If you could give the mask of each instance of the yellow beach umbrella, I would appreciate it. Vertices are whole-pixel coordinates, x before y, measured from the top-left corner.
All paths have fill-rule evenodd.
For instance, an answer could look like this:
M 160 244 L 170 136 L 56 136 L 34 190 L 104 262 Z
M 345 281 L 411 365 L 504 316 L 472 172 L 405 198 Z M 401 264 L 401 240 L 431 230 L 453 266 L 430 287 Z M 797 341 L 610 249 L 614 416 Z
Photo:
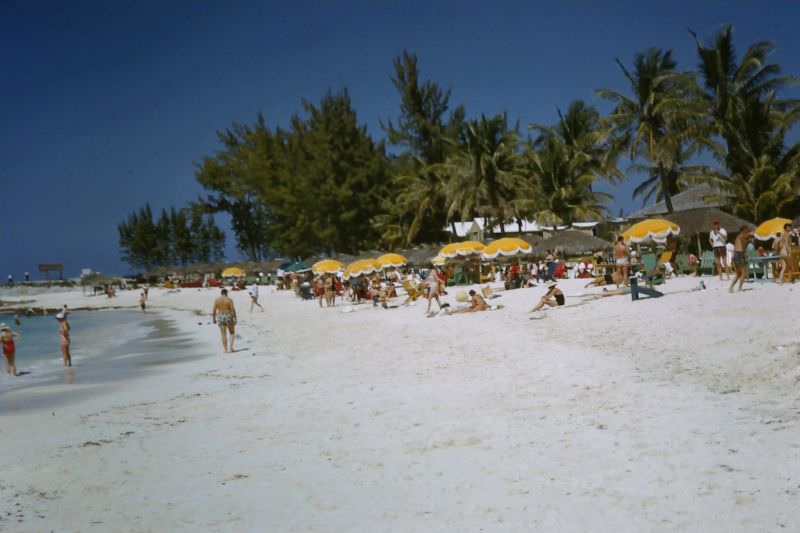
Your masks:
M 382 268 L 398 268 L 406 265 L 408 261 L 407 258 L 399 254 L 393 253 L 387 253 L 377 258 L 376 261 L 382 265 Z
M 440 255 L 438 255 L 432 259 L 431 262 L 434 266 L 441 266 L 445 264 L 446 262 L 446 258 Z
M 231 267 L 226 269 L 222 272 L 222 278 L 229 277 L 245 277 L 245 272 L 240 268 L 235 267 Z
M 446 245 L 440 250 L 438 255 L 450 259 L 460 256 L 463 257 L 480 254 L 483 250 L 485 246 L 481 243 L 476 241 L 462 241 L 464 242 L 453 243 Z
M 762 240 L 769 240 L 775 238 L 784 231 L 784 224 L 790 224 L 791 226 L 792 221 L 785 218 L 778 217 L 766 221 L 762 223 L 755 229 L 754 234 L 757 239 Z
M 382 266 L 376 259 L 362 259 L 349 264 L 344 270 L 343 277 L 345 280 L 363 275 L 367 275 L 381 270 Z
M 335 273 L 344 268 L 344 264 L 338 261 L 331 259 L 325 259 L 315 263 L 312 267 L 312 272 L 317 275 L 322 274 Z
M 533 250 L 531 244 L 524 240 L 519 238 L 502 238 L 489 243 L 484 249 L 482 255 L 483 259 L 494 259 L 500 256 L 510 257 L 514 256 L 531 254 Z
M 669 235 L 676 236 L 680 234 L 680 227 L 675 223 L 665 219 L 647 219 L 634 225 L 622 234 L 625 241 L 630 241 L 636 243 L 640 243 L 649 240 L 653 240 L 657 242 L 663 242 Z

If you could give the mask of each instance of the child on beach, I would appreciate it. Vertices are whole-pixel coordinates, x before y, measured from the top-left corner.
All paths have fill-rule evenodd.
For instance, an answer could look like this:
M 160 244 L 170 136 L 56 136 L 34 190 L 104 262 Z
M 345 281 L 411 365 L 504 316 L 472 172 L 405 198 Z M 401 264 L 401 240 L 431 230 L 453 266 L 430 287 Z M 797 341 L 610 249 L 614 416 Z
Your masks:
M 2 350 L 5 357 L 6 370 L 9 375 L 15 376 L 17 375 L 15 363 L 15 344 L 14 339 L 19 338 L 19 334 L 11 331 L 7 325 L 4 323 L 0 325 L 0 343 L 2 343 Z

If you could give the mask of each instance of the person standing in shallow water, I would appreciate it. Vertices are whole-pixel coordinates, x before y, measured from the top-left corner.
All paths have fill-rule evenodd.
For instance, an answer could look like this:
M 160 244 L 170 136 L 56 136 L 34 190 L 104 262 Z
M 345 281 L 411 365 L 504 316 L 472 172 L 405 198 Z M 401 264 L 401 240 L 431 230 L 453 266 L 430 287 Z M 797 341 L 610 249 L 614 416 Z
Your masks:
M 71 367 L 71 357 L 70 346 L 71 342 L 70 333 L 70 325 L 65 314 L 63 312 L 57 314 L 55 318 L 57 319 L 60 325 L 59 333 L 60 341 L 60 346 L 63 358 L 64 366 Z
M 237 319 L 236 312 L 233 301 L 229 298 L 227 289 L 222 289 L 220 295 L 214 302 L 212 312 L 212 319 L 213 323 L 218 324 L 220 329 L 221 339 L 224 352 L 234 352 L 234 346 L 235 326 Z M 227 341 L 230 336 L 230 342 Z
M 19 337 L 19 334 L 11 331 L 5 323 L 0 324 L 0 341 L 5 359 L 6 368 L 8 375 L 16 376 L 17 374 L 15 363 L 15 339 Z

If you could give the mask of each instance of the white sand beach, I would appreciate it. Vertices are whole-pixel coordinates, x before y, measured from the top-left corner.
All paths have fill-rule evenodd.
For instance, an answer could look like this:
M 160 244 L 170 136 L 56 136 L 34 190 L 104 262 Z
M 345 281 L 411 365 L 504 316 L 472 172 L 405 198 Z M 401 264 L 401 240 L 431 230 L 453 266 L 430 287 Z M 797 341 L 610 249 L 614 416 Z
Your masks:
M 800 346 L 794 306 L 800 299 L 798 287 L 755 283 L 735 295 L 716 279 L 704 278 L 709 289 L 695 292 L 697 277 L 669 280 L 664 298 L 632 302 L 627 295 L 594 300 L 578 297 L 601 289 L 582 289 L 584 280 L 564 280 L 567 307 L 546 311 L 542 320 L 529 320 L 528 311 L 543 292 L 542 287 L 501 292 L 499 311 L 426 319 L 423 303 L 387 310 L 361 304 L 348 313 L 299 300 L 287 291 L 262 290 L 263 313 L 249 313 L 246 293 L 234 293 L 240 315 L 237 353 L 223 355 L 208 315 L 216 290 L 185 289 L 179 293 L 151 290 L 151 308 L 165 313 L 198 339 L 208 357 L 167 365 L 140 378 L 94 388 L 62 406 L 20 410 L 0 417 L 0 531 L 268 531 L 272 532 L 495 531 L 800 531 Z M 115 299 L 87 298 L 76 292 L 37 296 L 37 306 L 135 306 L 138 292 L 130 291 Z M 29 395 L 72 393 L 67 385 L 26 388 L 12 394 Z M 454 289 L 445 299 L 454 304 Z

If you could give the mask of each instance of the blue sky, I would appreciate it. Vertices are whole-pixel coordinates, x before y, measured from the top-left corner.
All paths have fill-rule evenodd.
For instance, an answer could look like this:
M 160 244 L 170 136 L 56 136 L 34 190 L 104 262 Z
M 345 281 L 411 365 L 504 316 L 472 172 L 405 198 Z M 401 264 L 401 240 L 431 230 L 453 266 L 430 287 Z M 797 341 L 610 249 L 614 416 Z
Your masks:
M 260 110 L 271 125 L 286 125 L 304 97 L 316 102 L 328 89 L 348 88 L 361 120 L 377 138 L 382 136 L 378 120 L 397 115 L 398 98 L 389 80 L 392 59 L 405 48 L 418 54 L 423 75 L 452 88 L 452 102 L 465 104 L 469 116 L 504 112 L 521 123 L 553 123 L 557 109 L 580 97 L 604 109 L 592 94 L 597 87 L 626 89 L 614 57 L 630 64 L 634 54 L 652 46 L 672 49 L 682 69 L 697 65 L 690 27 L 708 39 L 723 23 L 732 22 L 739 50 L 758 40 L 771 40 L 778 46 L 773 57 L 789 74 L 800 75 L 800 41 L 794 36 L 800 5 L 787 3 L 703 2 L 470 2 L 364 2 L 150 1 L 0 1 L 0 180 L 2 184 L 0 274 L 20 278 L 25 270 L 35 273 L 37 263 L 62 261 L 71 277 L 85 267 L 120 274 L 129 270 L 119 259 L 116 226 L 129 212 L 149 201 L 154 208 L 181 206 L 203 193 L 194 180 L 194 162 L 217 149 L 215 131 L 236 122 L 251 121 Z M 634 181 L 615 188 L 613 210 L 634 208 L 630 195 Z M 231 232 L 226 226 L 230 259 L 237 257 Z

